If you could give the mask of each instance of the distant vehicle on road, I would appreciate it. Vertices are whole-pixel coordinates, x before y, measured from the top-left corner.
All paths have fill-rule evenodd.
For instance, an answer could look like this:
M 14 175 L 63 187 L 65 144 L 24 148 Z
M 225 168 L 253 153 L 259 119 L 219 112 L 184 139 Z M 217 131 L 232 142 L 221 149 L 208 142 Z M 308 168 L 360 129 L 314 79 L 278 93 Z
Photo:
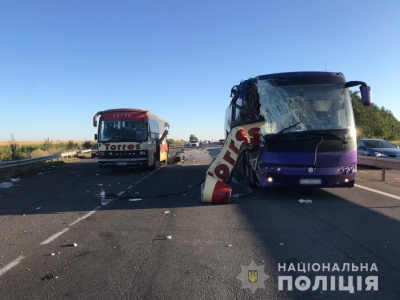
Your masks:
M 194 147 L 195 148 L 199 147 L 199 142 L 196 140 L 191 140 L 190 143 L 190 148 Z
M 391 158 L 400 159 L 400 149 L 396 146 L 389 142 L 383 139 L 359 139 L 357 142 L 357 152 L 358 156 L 372 156 L 384 158 Z

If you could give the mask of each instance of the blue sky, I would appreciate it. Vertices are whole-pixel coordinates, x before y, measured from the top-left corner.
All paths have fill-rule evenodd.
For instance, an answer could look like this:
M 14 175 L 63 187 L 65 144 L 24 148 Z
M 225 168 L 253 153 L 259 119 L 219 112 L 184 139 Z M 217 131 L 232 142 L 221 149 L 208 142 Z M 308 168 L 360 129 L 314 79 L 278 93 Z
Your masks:
M 400 109 L 398 91 L 400 76 L 400 1 L 348 1 L 307 0 L 303 1 L 233 1 L 167 1 L 86 1 L 82 0 L 54 1 L 26 1 L 0 0 L 0 140 L 9 140 L 12 133 L 16 140 L 92 140 L 96 130 L 92 124 L 93 115 L 100 110 L 124 107 L 147 109 L 171 124 L 169 138 L 187 140 L 192 133 L 201 139 L 217 140 L 224 137 L 224 113 L 230 101 L 230 88 L 243 79 L 269 73 L 297 71 L 325 71 L 343 72 L 348 80 L 366 81 L 372 88 L 374 103 L 392 111 L 396 118 L 400 120 Z

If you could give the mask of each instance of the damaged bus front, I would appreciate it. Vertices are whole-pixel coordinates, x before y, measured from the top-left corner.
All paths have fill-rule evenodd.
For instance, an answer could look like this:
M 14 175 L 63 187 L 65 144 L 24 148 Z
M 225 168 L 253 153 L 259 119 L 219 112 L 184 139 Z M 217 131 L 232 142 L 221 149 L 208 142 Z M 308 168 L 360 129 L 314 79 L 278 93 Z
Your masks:
M 243 174 L 250 185 L 265 187 L 353 187 L 356 175 L 357 166 L 356 133 L 349 87 L 360 86 L 361 95 L 364 105 L 369 105 L 371 101 L 371 89 L 363 81 L 347 81 L 342 73 L 320 72 L 294 72 L 290 73 L 269 74 L 248 79 L 233 87 L 231 93 L 232 101 L 226 112 L 225 125 L 227 139 L 220 158 L 213 162 L 208 171 L 206 180 L 211 177 L 226 184 L 232 174 L 234 168 Z M 210 191 L 205 184 L 202 197 L 204 202 L 213 202 L 212 195 L 219 192 L 213 186 Z M 217 197 L 221 203 L 229 201 L 230 189 L 225 187 L 224 192 Z M 221 164 L 233 165 L 221 172 Z

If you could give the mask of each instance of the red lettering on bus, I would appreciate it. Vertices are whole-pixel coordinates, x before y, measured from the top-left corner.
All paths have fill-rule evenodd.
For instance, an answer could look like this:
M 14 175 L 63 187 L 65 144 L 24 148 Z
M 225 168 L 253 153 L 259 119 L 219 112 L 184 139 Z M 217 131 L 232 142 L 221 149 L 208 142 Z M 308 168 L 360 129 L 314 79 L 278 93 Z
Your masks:
M 116 150 L 117 146 L 116 148 L 116 145 L 111 145 L 110 148 L 112 150 Z
M 259 130 L 260 132 L 260 128 L 256 127 L 257 128 L 251 128 L 248 132 L 248 133 L 250 137 L 250 141 L 252 146 L 260 144 L 259 143 L 260 135 Z
M 229 149 L 230 149 L 237 155 L 239 154 L 239 150 L 235 145 L 234 140 L 231 140 L 229 147 Z
M 107 152 L 109 149 L 110 144 L 105 144 Z
M 126 147 L 130 150 L 133 150 L 134 149 L 134 145 L 132 144 L 130 144 Z
M 225 156 L 224 154 L 223 159 L 229 163 L 230 163 L 233 167 L 236 161 L 237 160 L 235 160 L 231 157 L 231 153 L 230 151 L 226 151 Z
M 241 129 L 237 131 L 235 135 L 236 140 L 240 142 L 241 140 L 241 142 L 248 141 L 248 139 L 245 131 L 243 130 L 245 129 Z
M 224 164 L 219 164 L 215 169 L 215 174 L 217 177 L 225 182 L 226 182 L 229 176 L 229 168 L 228 166 Z
M 140 144 L 137 144 L 136 147 L 136 149 L 140 149 Z

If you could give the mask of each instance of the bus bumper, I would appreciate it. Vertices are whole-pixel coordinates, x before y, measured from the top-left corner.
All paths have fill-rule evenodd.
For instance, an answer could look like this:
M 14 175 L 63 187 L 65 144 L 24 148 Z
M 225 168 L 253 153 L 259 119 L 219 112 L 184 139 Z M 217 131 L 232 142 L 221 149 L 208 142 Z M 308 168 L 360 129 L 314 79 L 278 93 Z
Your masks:
M 98 164 L 99 168 L 103 169 L 104 168 L 126 168 L 141 167 L 145 167 L 149 166 L 149 159 L 145 158 L 146 159 L 132 159 L 128 160 L 114 159 L 116 160 L 108 159 L 100 159 L 98 160 Z
M 338 167 L 324 168 L 315 168 L 295 167 L 273 167 L 268 171 L 259 170 L 259 182 L 261 187 L 310 187 L 314 188 L 333 187 L 353 187 L 355 182 L 356 174 L 356 167 L 339 168 Z

